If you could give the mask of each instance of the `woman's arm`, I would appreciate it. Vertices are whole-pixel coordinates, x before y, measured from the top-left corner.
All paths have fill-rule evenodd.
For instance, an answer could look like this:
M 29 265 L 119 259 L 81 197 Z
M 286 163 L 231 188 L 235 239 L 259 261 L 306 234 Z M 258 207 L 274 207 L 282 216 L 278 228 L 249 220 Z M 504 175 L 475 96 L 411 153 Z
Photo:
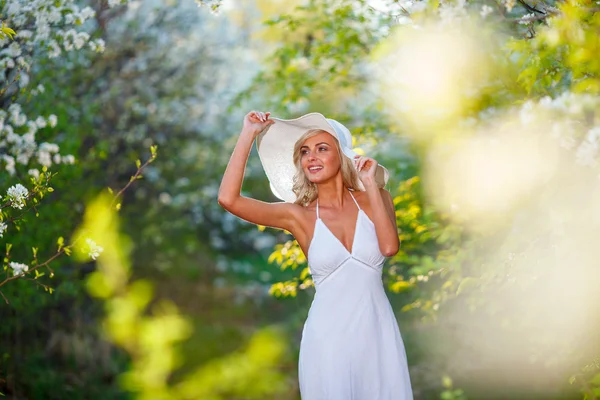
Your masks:
M 269 113 L 256 112 L 252 111 L 245 116 L 243 127 L 222 179 L 218 196 L 218 203 L 226 210 L 240 218 L 255 224 L 285 229 L 291 232 L 294 221 L 294 204 L 284 202 L 274 203 L 269 203 L 242 196 L 241 191 L 246 165 L 251 148 L 256 136 L 275 121 L 269 119 Z
M 391 195 L 388 191 L 382 188 L 378 188 L 374 178 L 375 170 L 377 166 L 377 162 L 371 158 L 365 157 L 361 157 L 357 160 L 358 164 L 359 176 L 366 190 L 373 215 L 373 222 L 375 226 L 377 236 L 380 250 L 382 254 L 388 257 L 395 255 L 398 251 L 400 245 L 395 214 L 395 209 Z M 363 171 L 363 167 L 368 167 Z

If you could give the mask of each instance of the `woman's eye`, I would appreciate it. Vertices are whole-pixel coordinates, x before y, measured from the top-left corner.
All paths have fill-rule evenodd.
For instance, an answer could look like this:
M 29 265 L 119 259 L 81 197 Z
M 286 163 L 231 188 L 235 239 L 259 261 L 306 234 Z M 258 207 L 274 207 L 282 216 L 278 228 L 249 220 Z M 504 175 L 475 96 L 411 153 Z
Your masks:
M 326 150 L 328 149 L 324 147 L 320 147 L 319 150 Z

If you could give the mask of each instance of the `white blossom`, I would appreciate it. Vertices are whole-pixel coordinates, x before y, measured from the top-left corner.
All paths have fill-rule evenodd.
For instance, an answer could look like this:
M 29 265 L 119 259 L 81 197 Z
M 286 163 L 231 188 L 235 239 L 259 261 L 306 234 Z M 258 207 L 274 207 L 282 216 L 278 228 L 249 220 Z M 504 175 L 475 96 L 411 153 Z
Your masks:
M 29 30 L 23 29 L 21 30 L 19 30 L 16 34 L 17 37 L 21 39 L 29 39 L 33 36 L 33 32 Z
M 16 60 L 18 65 L 26 71 L 28 71 L 30 70 L 30 66 L 25 59 L 26 58 L 19 56 Z
M 10 175 L 14 175 L 16 173 L 15 166 L 15 161 L 14 157 L 6 155 L 3 155 L 2 158 L 5 163 L 6 163 L 5 168 L 5 169 Z
M 101 53 L 104 52 L 105 48 L 105 44 L 104 40 L 100 38 L 95 41 L 91 41 L 89 42 L 90 48 L 94 51 Z
M 19 79 L 19 83 L 22 88 L 28 86 L 29 84 L 30 79 L 29 74 L 22 72 Z
M 18 42 L 14 41 L 16 42 L 12 42 L 8 49 L 3 52 L 5 52 L 11 57 L 15 58 L 20 56 L 22 52 L 21 47 Z
M 65 164 L 74 164 L 75 162 L 75 157 L 72 155 L 66 155 L 62 157 L 62 163 Z
M 26 165 L 28 164 L 31 157 L 31 155 L 25 152 L 22 153 L 18 155 L 17 154 L 16 161 L 17 163 L 22 165 Z
M 48 45 L 49 49 L 48 50 L 48 54 L 49 58 L 54 58 L 58 57 L 61 53 L 61 49 L 56 41 L 52 40 L 53 41 L 50 41 Z
M 11 262 L 10 261 L 9 266 L 13 271 L 13 275 L 15 276 L 23 274 L 29 270 L 29 269 L 28 265 L 20 263 L 15 262 Z
M 86 242 L 87 243 L 89 250 L 88 248 L 88 253 L 89 257 L 95 260 L 99 257 L 100 253 L 102 253 L 104 249 L 100 246 L 97 245 L 92 239 L 88 238 L 87 237 Z
M 43 166 L 50 167 L 52 164 L 52 160 L 51 155 L 49 152 L 45 151 L 39 151 L 37 154 L 37 160 L 39 164 Z
M 7 190 L 7 198 L 10 202 L 12 207 L 19 209 L 22 209 L 25 205 L 26 200 L 29 194 L 28 190 L 24 186 L 20 184 L 16 184 Z
M 48 15 L 48 21 L 52 24 L 56 24 L 60 22 L 62 18 L 61 11 L 58 9 L 55 8 L 51 10 Z
M 504 5 L 505 7 L 508 12 L 512 11 L 512 9 L 515 5 L 516 4 L 516 0 L 504 0 Z
M 9 2 L 8 6 L 7 4 L 6 12 L 8 16 L 14 16 L 18 14 L 21 10 L 21 6 L 19 2 L 15 1 L 11 2 Z
M 86 20 L 91 18 L 95 16 L 95 10 L 88 6 L 83 9 L 80 14 L 82 19 Z
M 53 114 L 48 117 L 48 122 L 50 126 L 50 127 L 54 128 L 56 126 L 57 122 L 57 116 Z
M 493 8 L 487 5 L 483 5 L 481 10 L 480 14 L 482 18 L 486 18 L 487 16 L 493 12 Z
M 526 25 L 530 23 L 535 16 L 532 12 L 521 17 L 519 21 L 519 24 Z
M 4 234 L 4 233 L 7 229 L 7 224 L 3 222 L 0 222 L 0 238 L 2 238 Z
M 52 153 L 57 153 L 59 150 L 59 148 L 57 144 L 44 142 L 39 145 L 39 150 L 42 151 Z
M 26 123 L 27 129 L 27 133 L 34 136 L 38 129 L 38 125 L 37 120 L 35 121 L 29 121 Z
M 36 180 L 39 179 L 40 173 L 38 169 L 29 169 L 27 174 L 35 178 Z
M 35 121 L 37 128 L 42 128 L 46 127 L 47 123 L 47 122 L 43 117 L 39 116 L 38 116 Z

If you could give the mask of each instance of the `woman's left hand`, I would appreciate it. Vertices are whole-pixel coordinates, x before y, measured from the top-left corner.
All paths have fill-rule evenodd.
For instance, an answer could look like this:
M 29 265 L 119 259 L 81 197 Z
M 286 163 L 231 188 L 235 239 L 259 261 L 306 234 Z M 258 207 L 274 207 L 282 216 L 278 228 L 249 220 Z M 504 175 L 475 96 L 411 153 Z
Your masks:
M 365 186 L 375 181 L 375 174 L 378 164 L 378 162 L 372 158 L 364 156 L 356 155 L 354 159 L 354 162 L 357 169 L 359 178 Z

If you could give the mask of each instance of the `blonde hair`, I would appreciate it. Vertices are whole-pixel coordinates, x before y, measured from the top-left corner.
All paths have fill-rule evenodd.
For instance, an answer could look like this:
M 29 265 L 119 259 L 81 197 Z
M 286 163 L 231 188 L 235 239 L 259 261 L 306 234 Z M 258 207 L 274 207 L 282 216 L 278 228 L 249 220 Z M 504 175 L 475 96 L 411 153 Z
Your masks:
M 292 190 L 296 196 L 295 204 L 300 204 L 304 206 L 308 205 L 316 199 L 318 194 L 317 185 L 309 180 L 306 176 L 302 168 L 301 161 L 301 148 L 306 140 L 323 132 L 330 134 L 320 129 L 311 129 L 302 135 L 295 143 L 293 153 L 293 161 L 296 168 L 296 172 L 293 178 L 293 185 Z M 348 188 L 355 190 L 359 190 L 359 181 L 358 174 L 353 161 L 343 154 L 338 141 L 332 134 L 340 160 L 343 185 Z

